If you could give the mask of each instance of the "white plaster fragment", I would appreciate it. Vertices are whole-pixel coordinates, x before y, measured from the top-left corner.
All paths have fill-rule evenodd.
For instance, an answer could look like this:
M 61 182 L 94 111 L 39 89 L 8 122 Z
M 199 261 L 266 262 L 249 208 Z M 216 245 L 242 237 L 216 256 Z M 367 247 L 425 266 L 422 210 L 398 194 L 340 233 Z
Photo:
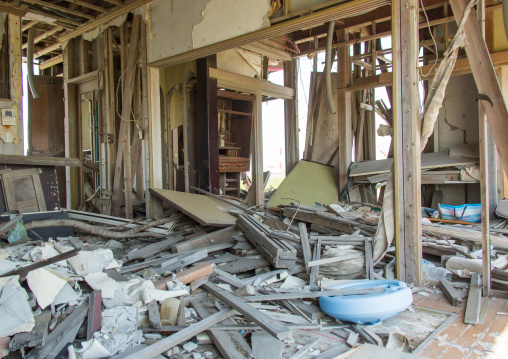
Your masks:
M 35 296 L 40 307 L 44 309 L 53 302 L 64 286 L 68 282 L 60 276 L 49 270 L 44 268 L 39 268 L 28 273 L 27 280 L 28 285 Z
M 30 332 L 33 328 L 35 323 L 32 311 L 28 303 L 28 296 L 25 290 L 19 285 L 19 276 L 8 277 L 0 278 L 0 333 L 0 337 L 10 336 L 22 332 Z

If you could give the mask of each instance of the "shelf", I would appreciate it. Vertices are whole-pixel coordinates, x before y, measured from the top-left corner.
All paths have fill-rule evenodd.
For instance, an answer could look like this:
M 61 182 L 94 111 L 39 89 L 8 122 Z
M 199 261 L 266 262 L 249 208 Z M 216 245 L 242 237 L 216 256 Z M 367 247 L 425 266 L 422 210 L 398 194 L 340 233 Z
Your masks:
M 218 112 L 220 112 L 232 114 L 245 116 L 252 117 L 252 113 L 248 113 L 236 111 L 225 109 L 220 109 L 219 107 Z
M 230 179 L 226 178 L 226 183 L 236 182 L 240 182 L 239 181 L 238 179 Z
M 238 191 L 238 188 L 225 188 L 226 191 Z

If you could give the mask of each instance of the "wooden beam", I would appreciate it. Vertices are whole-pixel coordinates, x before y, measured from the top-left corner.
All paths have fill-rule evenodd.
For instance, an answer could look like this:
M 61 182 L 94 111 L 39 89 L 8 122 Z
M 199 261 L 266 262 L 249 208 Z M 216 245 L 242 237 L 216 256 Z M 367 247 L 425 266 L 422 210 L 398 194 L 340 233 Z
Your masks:
M 52 10 L 50 9 L 52 9 L 65 13 L 88 19 L 90 20 L 96 18 L 93 16 L 89 15 L 82 12 L 78 11 L 65 7 L 57 5 L 54 4 L 46 1 L 38 0 L 23 0 L 25 1 L 32 4 L 38 5 L 46 9 Z
M 58 43 L 52 45 L 38 51 L 34 53 L 34 59 L 38 58 L 49 53 L 54 52 L 61 49 L 62 48 L 62 44 Z
M 21 27 L 21 31 L 23 32 L 34 26 L 40 22 L 33 20 L 35 21 L 31 21 Z
M 41 35 L 36 37 L 34 40 L 34 44 L 36 44 L 47 38 L 52 36 L 61 31 L 63 31 L 63 28 L 59 26 L 56 27 L 46 32 Z M 28 45 L 29 44 L 25 43 L 22 45 L 22 49 L 26 49 Z
M 159 69 L 148 67 L 149 93 L 149 97 L 148 101 L 149 105 L 149 152 L 145 154 L 150 160 L 149 168 L 150 174 L 150 187 L 155 188 L 163 188 L 163 178 L 162 169 L 163 165 L 162 152 L 161 116 L 160 85 L 160 73 Z M 162 205 L 162 201 L 158 201 L 154 195 L 150 194 L 151 207 L 149 216 L 152 218 L 162 215 L 163 210 Z
M 271 318 L 267 315 L 248 304 L 243 298 L 235 296 L 235 295 L 209 282 L 207 282 L 201 286 L 215 297 L 235 309 L 246 317 L 259 325 L 269 333 L 280 340 L 288 339 L 291 338 L 291 329 L 280 322 Z
M 27 10 L 24 9 L 19 7 L 13 6 L 14 5 L 4 1 L 0 1 L 0 12 L 8 13 L 9 14 L 22 17 L 26 15 L 27 11 Z
M 42 70 L 49 68 L 63 62 L 63 56 L 64 55 L 60 54 L 45 61 L 39 64 L 39 69 Z
M 352 160 L 352 134 L 351 111 L 351 93 L 345 90 L 349 85 L 350 73 L 351 69 L 350 62 L 350 49 L 348 45 L 347 47 L 340 47 L 337 51 L 338 75 L 337 88 L 338 86 L 337 97 L 337 110 L 338 132 L 339 136 L 338 141 L 338 158 L 335 167 L 335 176 L 339 195 L 347 185 L 348 177 L 348 170 Z M 338 41 L 347 41 L 349 36 L 348 30 L 340 30 L 336 33 Z
M 107 10 L 99 6 L 94 5 L 91 3 L 85 1 L 77 0 L 64 0 L 66 1 L 80 6 L 84 7 L 103 13 L 107 12 Z
M 81 25 L 76 28 L 75 30 L 67 32 L 61 35 L 58 40 L 63 43 L 71 39 L 81 35 L 98 27 L 99 26 L 104 24 L 139 7 L 151 2 L 154 0 L 129 0 L 110 10 L 106 13 L 100 15 L 96 18 Z
M 259 90 L 262 95 L 288 100 L 289 99 L 293 99 L 294 95 L 294 89 L 279 85 L 274 84 L 270 82 L 249 77 L 224 70 L 213 68 L 209 68 L 209 76 L 217 79 L 219 87 L 223 87 L 229 89 L 248 92 L 254 94 Z
M 280 48 L 273 47 L 261 42 L 254 42 L 256 43 L 247 44 L 242 46 L 243 49 L 254 52 L 273 59 L 281 61 L 292 61 L 292 55 L 285 51 Z
M 422 278 L 421 210 L 420 179 L 421 175 L 420 146 L 420 130 L 417 70 L 418 64 L 418 12 L 419 4 L 418 0 L 392 0 L 392 27 L 393 37 L 392 41 L 395 51 L 393 55 L 394 103 L 392 107 L 394 114 L 394 144 L 395 218 L 395 224 L 394 228 L 396 243 L 397 272 L 399 280 L 420 285 Z
M 50 157 L 34 156 L 7 155 L 0 155 L 0 164 L 13 164 L 22 165 L 45 166 L 60 166 L 81 167 L 81 161 L 77 158 Z
M 284 68 L 284 86 L 286 87 L 295 89 L 294 98 L 284 101 L 285 151 L 285 162 L 286 176 L 292 170 L 299 160 L 299 127 L 298 108 L 295 100 L 297 97 L 297 87 L 296 85 L 298 77 L 298 72 L 297 59 L 290 62 L 284 62 L 283 66 Z
M 263 158 L 262 113 L 262 93 L 260 89 L 255 92 L 256 99 L 254 105 L 254 112 L 252 142 L 252 187 L 254 191 L 255 199 L 255 205 L 264 205 L 264 191 L 263 168 Z

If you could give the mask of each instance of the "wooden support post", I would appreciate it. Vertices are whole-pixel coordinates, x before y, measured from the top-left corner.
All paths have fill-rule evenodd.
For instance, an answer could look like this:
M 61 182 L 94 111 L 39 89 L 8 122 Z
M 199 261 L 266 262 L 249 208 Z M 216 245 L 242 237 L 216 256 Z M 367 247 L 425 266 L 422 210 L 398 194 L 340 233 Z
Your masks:
M 151 66 L 149 69 L 149 97 L 148 101 L 150 105 L 149 108 L 149 130 L 150 134 L 149 141 L 150 146 L 149 150 L 150 156 L 150 187 L 157 188 L 163 188 L 163 181 L 162 168 L 163 164 L 162 159 L 162 147 L 161 120 L 160 84 L 159 82 L 160 70 Z M 151 193 L 150 198 L 152 206 L 150 211 L 152 219 L 161 215 L 163 211 L 162 205 L 162 201 L 158 200 Z
M 88 315 L 87 330 L 87 334 L 86 339 L 89 340 L 93 339 L 93 333 L 101 330 L 102 324 L 102 294 L 101 290 L 95 290 L 90 294 L 89 301 Z
M 218 144 L 218 139 L 217 84 L 217 79 L 208 76 L 208 71 L 209 67 L 216 67 L 216 54 L 197 60 L 197 76 L 198 80 L 197 93 L 197 117 L 199 176 L 199 188 L 214 194 L 219 194 L 219 167 Z
M 186 193 L 189 193 L 189 142 L 188 138 L 189 132 L 188 120 L 187 97 L 187 80 L 184 80 L 181 84 L 181 88 L 183 100 L 183 105 L 182 103 L 183 111 L 183 141 L 184 163 L 184 188 Z
M 64 67 L 64 75 L 65 117 L 64 125 L 65 137 L 65 157 L 70 158 L 74 158 L 78 157 L 75 142 L 77 137 L 76 96 L 76 85 L 66 82 L 70 79 L 76 76 L 75 61 L 75 53 L 73 44 L 73 40 L 63 49 Z M 78 190 L 78 168 L 66 167 L 66 183 L 67 209 L 75 209 L 79 205 Z
M 148 98 L 149 94 L 148 85 L 147 47 L 146 34 L 146 24 L 142 21 L 141 28 L 141 53 L 140 57 L 141 79 L 141 97 L 142 110 L 141 125 L 143 133 L 142 132 L 141 155 L 141 166 L 142 168 L 141 173 L 143 177 L 143 192 L 145 203 L 146 218 L 151 218 L 151 198 L 149 194 L 150 182 L 150 178 L 149 133 L 149 121 Z
M 290 173 L 299 160 L 299 135 L 298 114 L 298 110 L 296 105 L 297 91 L 296 81 L 298 68 L 296 59 L 291 62 L 284 62 L 284 86 L 292 88 L 295 90 L 294 99 L 284 101 L 285 127 L 285 161 L 286 175 Z
M 487 297 L 490 295 L 491 281 L 490 221 L 491 214 L 490 211 L 490 196 L 491 180 L 497 181 L 497 176 L 490 171 L 490 166 L 496 162 L 496 153 L 493 154 L 494 160 L 493 162 L 489 153 L 489 129 L 483 103 L 479 103 L 479 132 L 480 154 L 480 179 L 481 201 L 481 215 L 482 237 L 482 264 L 483 286 L 483 296 Z M 481 0 L 478 5 L 478 12 L 481 31 L 485 39 L 485 1 Z M 492 186 L 497 189 L 495 184 Z
M 393 76 L 394 143 L 395 163 L 394 167 L 395 193 L 395 231 L 397 254 L 397 271 L 399 280 L 420 285 L 422 278 L 421 207 L 420 182 L 421 174 L 420 151 L 420 131 L 417 67 L 418 67 L 418 12 L 419 4 L 417 0 L 392 0 L 392 9 Z
M 348 170 L 352 160 L 352 136 L 351 113 L 351 93 L 344 89 L 350 84 L 350 73 L 351 69 L 350 62 L 350 46 L 342 46 L 337 49 L 338 77 L 338 96 L 337 110 L 338 116 L 338 132 L 339 136 L 338 143 L 338 158 L 335 169 L 337 185 L 339 193 L 343 191 L 346 186 L 348 179 Z M 341 42 L 349 40 L 349 35 L 347 29 L 337 30 L 337 41 Z
M 310 272 L 310 270 L 308 264 L 312 259 L 312 253 L 310 245 L 309 238 L 306 226 L 306 223 L 302 222 L 299 222 L 298 225 L 299 229 L 302 248 L 303 252 L 304 260 L 304 264 L 308 273 Z
M 262 92 L 258 89 L 255 93 L 254 124 L 253 122 L 253 137 L 252 166 L 252 173 L 253 187 L 255 195 L 255 204 L 260 205 L 264 204 L 264 192 L 263 169 L 263 151 L 262 128 Z

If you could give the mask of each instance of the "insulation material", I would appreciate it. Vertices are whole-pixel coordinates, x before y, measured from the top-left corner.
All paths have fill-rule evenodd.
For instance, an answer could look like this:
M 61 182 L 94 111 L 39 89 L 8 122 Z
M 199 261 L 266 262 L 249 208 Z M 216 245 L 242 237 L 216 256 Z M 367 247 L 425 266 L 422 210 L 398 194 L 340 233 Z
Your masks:
M 480 180 L 480 168 L 477 164 L 473 166 L 468 166 L 460 170 L 460 181 L 479 182 Z
M 33 329 L 35 322 L 32 311 L 28 302 L 28 296 L 25 290 L 19 285 L 19 276 L 8 277 L 0 278 L 0 337 L 10 336 L 22 332 L 29 332 Z
M 87 41 L 92 41 L 95 39 L 108 28 L 111 27 L 119 27 L 126 21 L 127 17 L 128 14 L 124 14 L 110 21 L 103 25 L 101 25 L 97 27 L 93 30 L 83 34 L 83 39 Z
M 348 257 L 351 255 L 356 255 L 356 258 L 349 259 L 319 266 L 319 272 L 329 278 L 355 278 L 363 273 L 365 266 L 364 252 L 354 249 L 353 245 L 338 245 L 336 246 L 326 246 L 321 258 L 322 259 L 337 257 Z
M 249 33 L 271 25 L 267 16 L 270 10 L 270 0 L 266 0 L 253 2 L 249 1 L 225 0 L 211 0 L 207 4 L 203 12 L 201 21 L 193 27 L 192 34 L 193 47 L 194 49 L 219 42 L 232 37 L 231 29 L 236 29 L 237 35 Z

